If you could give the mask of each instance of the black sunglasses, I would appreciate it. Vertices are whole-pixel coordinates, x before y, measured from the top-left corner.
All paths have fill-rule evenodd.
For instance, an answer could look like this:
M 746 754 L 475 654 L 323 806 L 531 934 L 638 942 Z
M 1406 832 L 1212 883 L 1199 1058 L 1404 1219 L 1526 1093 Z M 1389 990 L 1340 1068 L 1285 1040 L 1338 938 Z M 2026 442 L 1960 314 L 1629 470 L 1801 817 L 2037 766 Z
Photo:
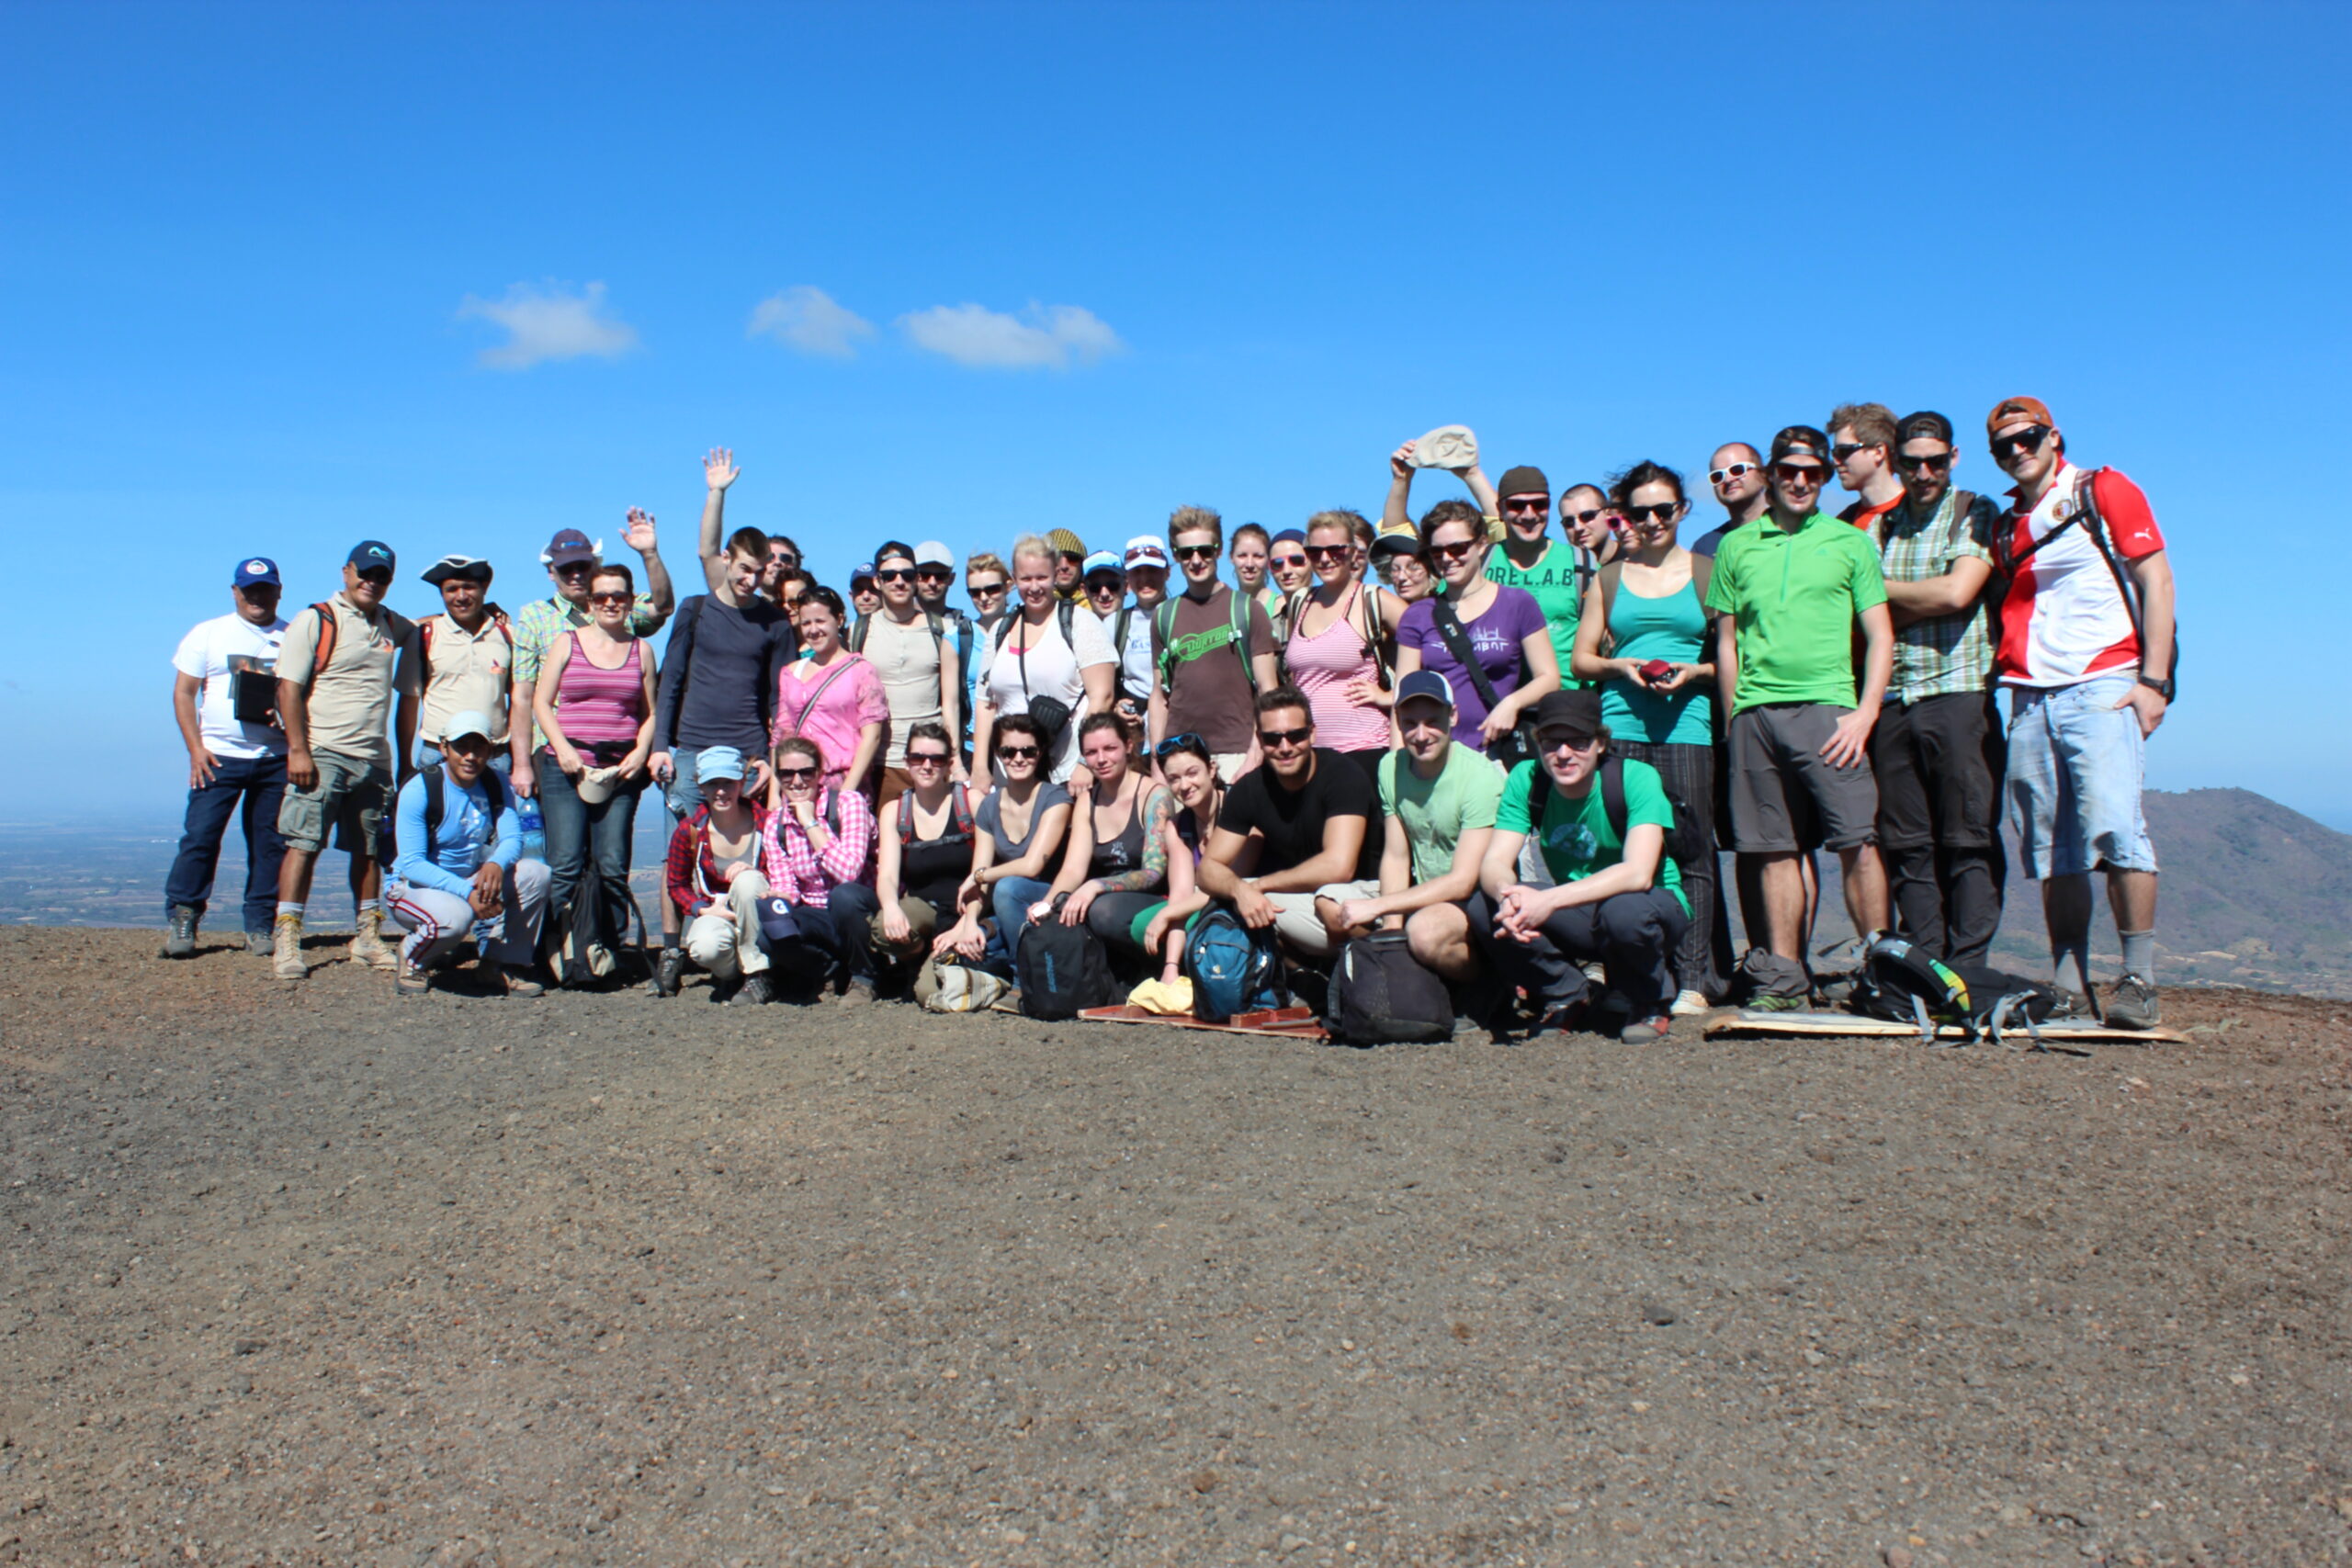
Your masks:
M 1261 745 L 1268 748 L 1289 745 L 1303 745 L 1308 740 L 1313 732 L 1310 726 L 1283 730 L 1260 729 L 1258 733 Z
M 1603 514 L 1605 508 L 1591 508 L 1574 513 L 1562 512 L 1562 518 L 1564 523 L 1571 521 L 1580 525 L 1589 525 Z
M 1807 464 L 1775 463 L 1772 473 L 1785 484 L 1809 484 L 1818 487 L 1823 481 L 1826 471 L 1822 467 Z
M 919 580 L 944 581 L 952 581 L 954 573 L 952 568 L 943 567 L 918 567 L 915 573 Z
M 1527 497 L 1523 498 L 1506 498 L 1503 502 L 1504 510 L 1511 512 L 1549 513 L 1550 501 L 1544 497 Z
M 997 755 L 1001 759 L 1035 759 L 1040 753 L 1039 748 L 1034 744 L 1026 746 L 1001 746 L 996 749 Z
M 1453 560 L 1464 559 L 1476 547 L 1477 540 L 1463 540 L 1446 544 L 1433 544 L 1428 547 L 1429 552 L 1434 557 Z
M 1872 443 L 1847 443 L 1833 446 L 1831 451 L 1832 458 L 1840 465 L 1847 462 L 1856 454 L 1880 444 Z
M 1317 561 L 1333 560 L 1352 555 L 1352 544 L 1311 546 L 1306 547 L 1306 554 L 1310 560 Z
M 910 766 L 918 765 L 944 765 L 949 761 L 948 754 L 944 752 L 933 752 L 916 753 L 909 750 L 906 754 L 906 759 Z
M 1738 479 L 1757 470 L 1758 465 L 1742 461 L 1731 464 L 1723 468 L 1710 469 L 1708 477 L 1712 485 L 1719 486 L 1730 479 Z
M 2035 424 L 2011 434 L 1995 437 L 1991 443 L 1991 451 L 1997 461 L 2006 462 L 2020 448 L 2027 452 L 2038 452 L 2051 433 L 2050 426 Z
M 778 778 L 785 781 L 795 781 L 809 779 L 817 775 L 819 771 L 814 765 L 797 768 L 778 767 L 775 770 Z
M 1621 514 L 1631 524 L 1638 525 L 1650 520 L 1664 523 L 1671 521 L 1681 512 L 1681 502 L 1647 505 L 1630 505 L 1622 509 Z
M 1196 546 L 1193 547 L 1177 547 L 1173 552 L 1178 561 L 1216 558 L 1219 552 L 1216 546 Z
M 1897 453 L 1896 457 L 1897 466 L 1906 472 L 1916 472 L 1923 468 L 1937 471 L 1947 470 L 1952 463 L 1953 453 L 1947 451 L 1939 454 L 1916 455 Z
M 886 569 L 877 570 L 875 575 L 876 581 L 888 582 L 900 582 L 912 581 L 916 574 L 911 569 Z

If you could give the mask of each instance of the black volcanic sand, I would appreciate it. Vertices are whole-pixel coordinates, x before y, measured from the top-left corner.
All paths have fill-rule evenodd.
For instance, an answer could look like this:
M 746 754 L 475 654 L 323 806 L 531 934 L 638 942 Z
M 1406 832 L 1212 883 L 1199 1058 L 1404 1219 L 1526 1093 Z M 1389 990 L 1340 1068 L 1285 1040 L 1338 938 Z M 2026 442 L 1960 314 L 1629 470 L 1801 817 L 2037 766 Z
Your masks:
M 2346 1007 L 2245 992 L 2169 992 L 2168 1017 L 2199 1031 L 2188 1047 L 2106 1046 L 2090 1059 L 1836 1040 L 1624 1047 L 1592 1037 L 1363 1051 L 1150 1028 L 708 1004 L 707 993 L 395 1001 L 385 977 L 337 962 L 290 989 L 241 953 L 160 963 L 153 932 L 0 932 L 0 1181 L 10 1239 L 0 1285 L 0 1561 L 435 1564 L 888 1562 L 2316 1563 L 2352 1561 L 2352 1320 Z

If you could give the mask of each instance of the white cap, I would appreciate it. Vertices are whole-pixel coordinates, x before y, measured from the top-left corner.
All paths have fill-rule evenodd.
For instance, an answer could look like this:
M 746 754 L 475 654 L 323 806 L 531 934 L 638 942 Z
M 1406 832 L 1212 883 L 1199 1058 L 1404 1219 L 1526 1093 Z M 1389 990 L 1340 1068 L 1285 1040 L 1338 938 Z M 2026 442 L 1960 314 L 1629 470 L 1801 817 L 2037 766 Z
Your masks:
M 926 540 L 918 545 L 913 553 L 913 561 L 918 567 L 929 565 L 944 565 L 952 570 L 956 564 L 955 557 L 944 544 L 935 540 Z

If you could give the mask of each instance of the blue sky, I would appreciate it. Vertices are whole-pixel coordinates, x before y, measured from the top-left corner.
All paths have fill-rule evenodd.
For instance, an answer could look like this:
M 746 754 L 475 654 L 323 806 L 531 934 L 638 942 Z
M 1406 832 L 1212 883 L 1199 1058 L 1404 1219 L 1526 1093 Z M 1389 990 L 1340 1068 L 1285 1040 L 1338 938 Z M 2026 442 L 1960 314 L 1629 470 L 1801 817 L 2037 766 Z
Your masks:
M 704 447 L 731 445 L 744 468 L 729 515 L 794 534 L 833 582 L 873 538 L 941 536 L 961 552 L 1060 525 L 1099 542 L 1156 530 L 1179 502 L 1281 524 L 1332 503 L 1376 509 L 1390 446 L 1440 422 L 1473 424 L 1495 466 L 1538 461 L 1558 484 L 1651 457 L 1680 467 L 1851 398 L 1943 410 L 1966 430 L 2013 390 L 2049 400 L 2080 457 L 2120 467 L 2151 492 L 2181 578 L 2185 695 L 2149 755 L 2156 786 L 2245 785 L 2352 828 L 2352 794 L 2320 584 L 2333 571 L 2347 372 L 2346 8 L 2312 6 L 277 6 L 0 5 L 0 491 L 30 584 L 7 620 L 0 716 L 17 737 L 94 739 L 115 763 L 62 790 L 51 768 L 0 774 L 0 816 L 175 812 L 185 770 L 168 716 L 169 651 L 188 623 L 224 609 L 230 564 L 247 552 L 277 557 L 296 601 L 322 596 L 351 542 L 380 536 L 402 556 L 397 608 L 433 607 L 414 571 L 450 549 L 492 557 L 511 605 L 541 591 L 536 551 L 567 524 L 611 540 L 631 503 L 657 513 L 674 564 L 689 569 Z M 1972 440 L 1959 482 L 1999 488 Z

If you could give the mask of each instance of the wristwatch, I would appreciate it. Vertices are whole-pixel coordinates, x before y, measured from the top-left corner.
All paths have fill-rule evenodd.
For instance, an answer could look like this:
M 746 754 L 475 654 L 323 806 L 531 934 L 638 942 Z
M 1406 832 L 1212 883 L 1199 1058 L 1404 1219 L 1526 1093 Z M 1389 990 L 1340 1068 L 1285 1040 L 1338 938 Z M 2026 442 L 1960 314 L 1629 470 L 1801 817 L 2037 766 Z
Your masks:
M 2138 683 L 2154 691 L 2168 703 L 2174 700 L 2175 682 L 2171 675 L 2159 679 L 2143 673 L 2138 676 Z

